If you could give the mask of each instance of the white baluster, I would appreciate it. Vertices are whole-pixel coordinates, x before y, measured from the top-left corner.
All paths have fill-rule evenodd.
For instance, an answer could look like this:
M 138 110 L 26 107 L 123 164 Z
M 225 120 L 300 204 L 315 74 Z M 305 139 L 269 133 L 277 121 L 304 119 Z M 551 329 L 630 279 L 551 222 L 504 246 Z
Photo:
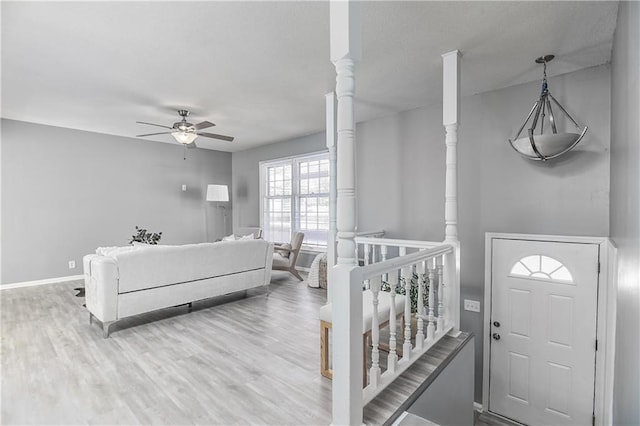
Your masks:
M 381 261 L 383 261 L 387 260 L 387 246 L 383 245 L 380 245 L 380 249 Z M 390 274 L 386 273 L 383 275 L 383 279 L 385 282 L 389 282 L 389 275 Z
M 415 268 L 415 273 L 417 276 L 417 299 L 417 313 L 416 311 L 417 321 L 416 348 L 420 350 L 423 348 L 424 340 L 424 324 L 423 320 L 424 316 L 423 288 L 423 278 L 425 271 L 425 262 L 423 261 L 414 266 Z
M 378 313 L 379 293 L 381 286 L 381 277 L 377 275 L 371 281 L 372 303 L 372 325 L 371 329 L 372 347 L 372 356 L 371 354 L 372 365 L 370 371 L 369 383 L 374 389 L 378 387 L 381 373 L 379 362 L 379 326 Z
M 364 265 L 369 265 L 370 263 L 370 245 L 366 242 L 363 247 Z M 369 281 L 368 279 L 364 281 L 364 289 L 370 289 L 370 279 Z
M 405 324 L 403 350 L 403 359 L 409 360 L 410 358 L 412 348 L 411 337 L 411 314 L 410 291 L 412 273 L 412 269 L 409 267 L 404 267 L 402 270 L 403 285 L 405 290 L 405 297 L 404 318 Z
M 439 332 L 443 331 L 445 324 L 444 308 L 444 304 L 443 297 L 444 297 L 443 290 L 444 285 L 443 282 L 443 256 L 438 256 L 436 259 L 436 265 L 438 280 L 438 289 L 437 296 L 438 300 L 437 319 L 437 331 Z
M 434 260 L 429 260 L 429 266 L 431 266 L 429 269 L 429 305 L 428 319 L 427 334 L 427 339 L 430 340 L 434 339 L 435 333 L 435 327 L 434 304 L 435 304 L 434 297 L 434 291 L 435 271 Z
M 392 274 L 386 274 L 389 278 L 388 282 L 390 286 L 390 302 L 389 325 L 390 332 L 389 345 L 389 353 L 387 363 L 387 370 L 394 374 L 396 368 L 398 359 L 396 347 L 397 346 L 396 337 L 396 317 L 397 315 L 395 303 L 396 289 L 398 282 L 398 270 L 390 272 Z

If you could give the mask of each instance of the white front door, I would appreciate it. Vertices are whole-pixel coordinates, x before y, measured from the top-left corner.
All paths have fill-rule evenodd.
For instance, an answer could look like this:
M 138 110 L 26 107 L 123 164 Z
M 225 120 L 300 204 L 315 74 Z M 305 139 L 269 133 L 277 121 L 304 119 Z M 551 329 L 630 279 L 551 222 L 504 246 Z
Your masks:
M 594 379 L 595 373 L 599 246 L 591 244 L 502 239 L 496 238 L 492 240 L 490 355 L 489 410 L 527 425 L 588 425 L 592 423 L 594 403 Z

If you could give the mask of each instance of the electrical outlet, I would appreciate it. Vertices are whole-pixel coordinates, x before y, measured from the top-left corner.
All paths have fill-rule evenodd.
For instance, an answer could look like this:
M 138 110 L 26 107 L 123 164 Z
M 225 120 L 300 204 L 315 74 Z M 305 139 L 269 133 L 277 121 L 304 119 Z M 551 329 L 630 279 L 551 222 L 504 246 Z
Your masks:
M 480 312 L 480 303 L 481 302 L 472 300 L 464 299 L 464 310 L 469 311 L 476 312 Z
M 70 260 L 68 263 L 69 270 L 70 269 L 74 269 L 76 268 L 76 264 L 75 260 Z
M 187 191 L 187 185 L 185 184 L 183 184 L 181 188 L 181 190 L 184 191 L 182 192 Z

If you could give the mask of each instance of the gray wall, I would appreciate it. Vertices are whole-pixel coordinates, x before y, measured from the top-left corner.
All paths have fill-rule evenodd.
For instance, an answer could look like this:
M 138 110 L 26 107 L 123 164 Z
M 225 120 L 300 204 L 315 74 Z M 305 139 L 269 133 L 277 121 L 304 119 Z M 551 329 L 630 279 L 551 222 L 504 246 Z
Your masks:
M 640 425 L 640 209 L 640 83 L 640 2 L 620 2 L 612 59 L 611 162 L 611 209 L 610 217 L 611 237 L 618 249 L 618 293 L 616 351 L 614 385 L 614 405 L 613 422 L 618 425 Z
M 600 236 L 609 236 L 610 66 L 603 65 L 556 77 L 550 68 L 550 88 L 555 97 L 578 119 L 589 124 L 589 132 L 575 150 L 558 159 L 543 164 L 522 158 L 506 142 L 521 124 L 539 93 L 540 83 L 534 82 L 464 98 L 462 104 L 459 138 L 459 227 L 461 243 L 462 297 L 484 302 L 484 237 L 486 232 L 500 232 Z M 441 106 L 421 108 L 358 124 L 357 129 L 357 188 L 358 230 L 384 229 L 389 237 L 431 240 L 444 240 L 444 135 Z M 233 154 L 236 216 L 233 224 L 249 225 L 251 220 L 258 222 L 258 161 L 323 149 L 324 133 L 308 137 Z M 483 313 L 462 312 L 462 328 L 475 333 L 476 356 L 475 361 L 476 382 L 475 399 L 481 401 Z
M 562 157 L 544 164 L 519 157 L 506 142 L 522 123 L 539 90 L 539 83 L 523 85 L 472 97 L 463 102 L 459 161 L 460 238 L 462 243 L 461 276 L 462 286 L 461 297 L 483 301 L 484 283 L 484 246 L 485 232 L 504 232 L 544 234 L 599 236 L 609 236 L 609 148 L 610 134 L 609 112 L 610 66 L 601 66 L 550 79 L 550 91 L 576 118 L 588 124 L 589 130 L 583 141 L 571 152 Z M 462 327 L 481 337 L 483 332 L 483 314 L 462 311 Z M 482 369 L 482 338 L 476 339 L 476 401 L 481 399 Z
M 461 244 L 461 297 L 483 302 L 484 286 L 484 240 L 486 232 L 507 232 L 545 234 L 609 236 L 609 127 L 610 68 L 606 65 L 550 78 L 550 88 L 555 97 L 578 119 L 588 123 L 589 131 L 575 151 L 545 164 L 521 158 L 508 144 L 507 140 L 520 126 L 539 92 L 539 81 L 464 98 L 462 104 L 458 151 L 459 167 L 459 228 Z M 444 133 L 441 123 L 441 106 L 408 111 L 379 120 L 363 123 L 357 129 L 358 155 L 358 223 L 360 229 L 385 229 L 388 236 L 413 239 L 442 240 L 444 236 Z M 474 332 L 476 336 L 476 400 L 481 401 L 483 313 L 462 311 L 462 329 Z M 397 206 L 404 206 L 398 215 Z
M 429 386 L 406 411 L 438 425 L 461 426 L 474 424 L 473 390 L 467 385 L 474 379 L 474 338 L 472 337 L 441 372 Z M 405 424 L 410 426 L 411 422 Z
M 223 213 L 204 201 L 207 183 L 231 184 L 231 154 L 207 150 L 189 150 L 185 162 L 181 146 L 2 119 L 2 284 L 82 274 L 82 256 L 95 251 L 98 246 L 126 245 L 137 225 L 155 232 L 163 231 L 162 243 L 173 244 L 200 242 L 222 237 Z M 68 269 L 68 260 L 76 260 L 76 270 Z M 182 183 L 187 185 L 187 192 L 181 192 Z

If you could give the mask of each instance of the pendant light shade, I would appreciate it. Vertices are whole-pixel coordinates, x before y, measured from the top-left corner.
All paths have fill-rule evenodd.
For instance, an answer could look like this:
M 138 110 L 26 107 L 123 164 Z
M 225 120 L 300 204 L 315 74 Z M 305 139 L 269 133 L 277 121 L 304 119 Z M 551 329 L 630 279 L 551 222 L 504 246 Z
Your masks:
M 515 137 L 508 140 L 512 147 L 523 156 L 529 159 L 543 161 L 557 157 L 573 149 L 583 138 L 587 130 L 587 126 L 581 127 L 565 109 L 551 94 L 548 87 L 546 71 L 546 64 L 553 59 L 555 55 L 548 55 L 536 59 L 536 63 L 540 63 L 544 65 L 541 93 Z M 521 135 L 526 127 L 526 135 Z

